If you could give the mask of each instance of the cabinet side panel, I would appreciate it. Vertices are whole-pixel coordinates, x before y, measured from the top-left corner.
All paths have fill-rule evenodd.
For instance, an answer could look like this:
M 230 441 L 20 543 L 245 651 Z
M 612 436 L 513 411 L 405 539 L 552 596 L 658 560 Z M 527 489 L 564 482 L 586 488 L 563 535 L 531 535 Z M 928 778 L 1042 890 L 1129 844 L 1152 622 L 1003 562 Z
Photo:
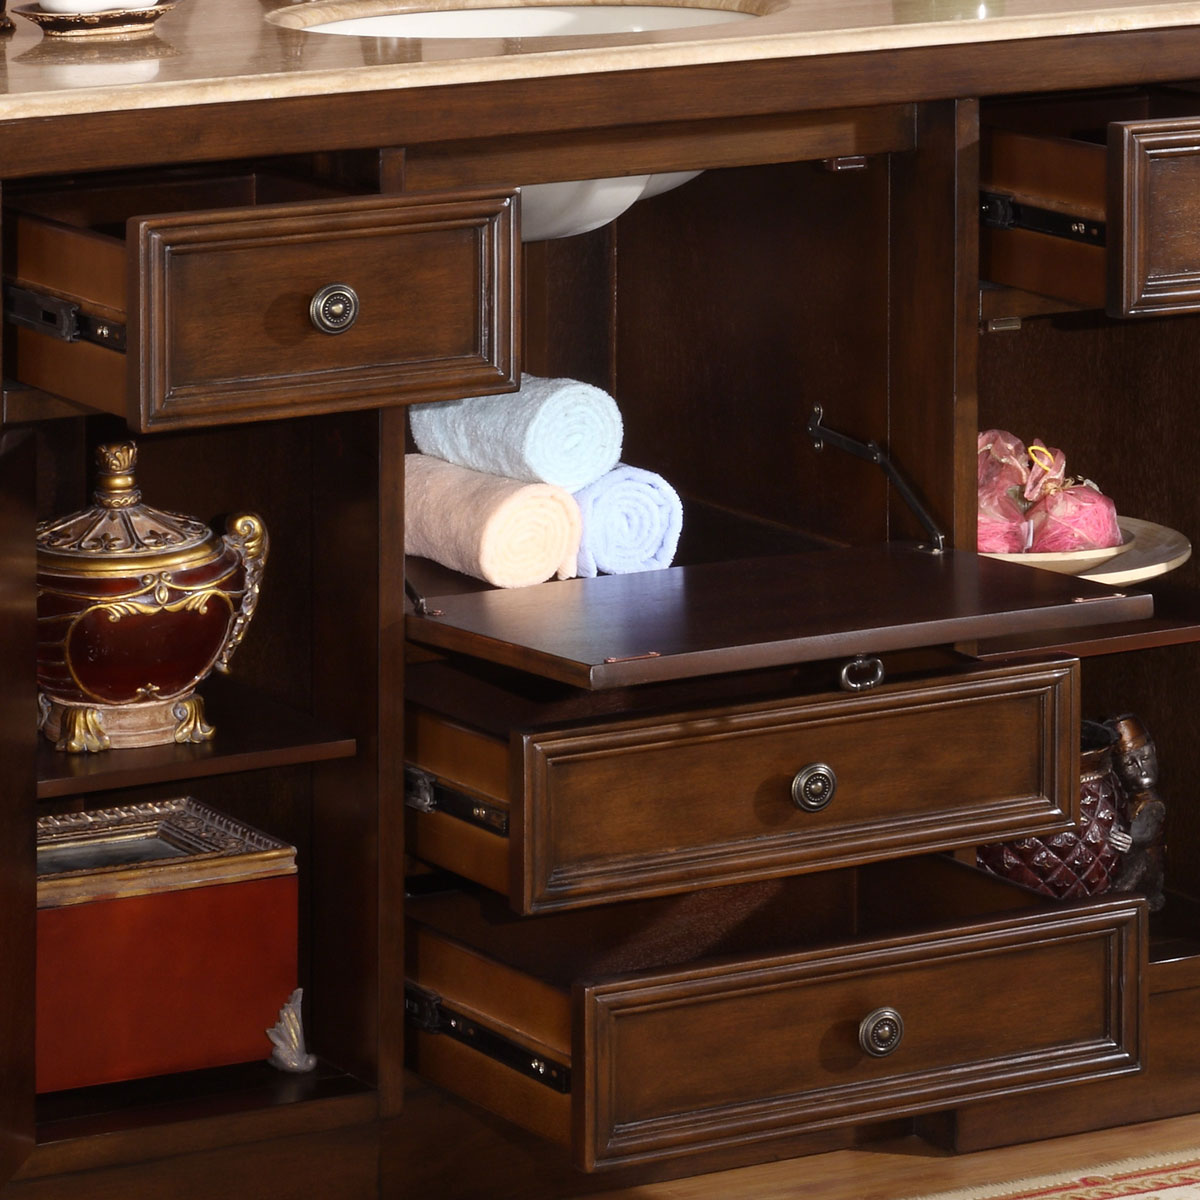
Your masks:
M 34 537 L 34 441 L 28 433 L 0 433 L 0 718 L 0 963 L 4 963 L 0 988 L 0 1184 L 8 1178 L 33 1147 L 33 1052 L 34 1032 L 35 874 L 33 836 L 35 709 L 33 648 L 35 644 Z
M 313 545 L 320 548 L 320 565 L 313 580 L 313 702 L 315 715 L 355 735 L 359 751 L 352 762 L 325 764 L 314 770 L 312 830 L 315 852 L 309 866 L 312 895 L 312 971 L 315 994 L 310 1013 L 313 1048 L 342 1068 L 373 1084 L 378 1079 L 380 918 L 379 913 L 380 844 L 378 807 L 380 747 L 380 535 L 379 416 L 374 412 L 318 421 L 313 428 L 315 461 L 318 465 L 310 515 Z
M 976 356 L 978 309 L 978 106 L 976 101 L 950 101 L 919 107 L 916 151 L 892 157 L 890 368 L 888 449 L 923 499 L 935 519 L 955 545 L 972 550 L 976 543 L 976 459 L 977 431 Z M 891 506 L 892 537 L 922 536 L 920 527 L 897 496 Z

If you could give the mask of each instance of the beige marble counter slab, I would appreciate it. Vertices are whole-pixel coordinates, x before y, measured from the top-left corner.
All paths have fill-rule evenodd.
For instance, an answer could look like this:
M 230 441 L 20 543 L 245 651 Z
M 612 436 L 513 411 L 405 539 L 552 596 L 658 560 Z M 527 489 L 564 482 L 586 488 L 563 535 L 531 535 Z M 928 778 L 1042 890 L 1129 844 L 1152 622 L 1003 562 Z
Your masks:
M 380 11 L 391 0 L 314 0 L 280 7 L 264 0 L 179 0 L 147 33 L 128 40 L 47 37 L 29 21 L 16 14 L 17 29 L 0 44 L 0 120 L 92 112 L 139 110 L 201 103 L 321 95 L 670 66 L 822 55 L 1200 25 L 1200 3 L 1156 0 L 703 0 L 711 6 L 737 7 L 755 14 L 728 24 L 648 34 L 611 35 L 587 39 L 427 40 L 337 36 L 305 32 L 307 24 Z M 448 5 L 451 0 L 431 0 L 413 7 Z

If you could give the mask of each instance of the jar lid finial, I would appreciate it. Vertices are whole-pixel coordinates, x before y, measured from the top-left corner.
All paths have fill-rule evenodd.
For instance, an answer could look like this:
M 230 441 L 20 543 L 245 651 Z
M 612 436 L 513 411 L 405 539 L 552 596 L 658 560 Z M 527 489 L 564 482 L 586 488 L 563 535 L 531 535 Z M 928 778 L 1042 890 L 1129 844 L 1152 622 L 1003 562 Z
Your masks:
M 134 471 L 137 461 L 137 446 L 131 441 L 118 443 L 100 444 L 95 451 L 97 470 L 97 485 L 94 497 L 97 504 L 105 508 L 126 508 L 137 504 L 142 496 L 134 481 Z

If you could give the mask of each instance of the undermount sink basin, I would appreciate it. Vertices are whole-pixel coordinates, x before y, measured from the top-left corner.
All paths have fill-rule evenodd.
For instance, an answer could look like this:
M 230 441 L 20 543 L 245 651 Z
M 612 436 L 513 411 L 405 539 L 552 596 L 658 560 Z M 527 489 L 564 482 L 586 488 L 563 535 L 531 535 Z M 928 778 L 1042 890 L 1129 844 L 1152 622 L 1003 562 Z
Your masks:
M 370 37 L 428 39 L 495 39 L 596 36 L 666 30 L 721 24 L 750 19 L 755 14 L 729 9 L 673 5 L 595 4 L 549 5 L 536 4 L 481 8 L 452 8 L 429 11 L 390 12 L 305 26 L 307 32 Z
M 268 14 L 269 23 L 306 32 L 378 39 L 386 54 L 444 57 L 497 51 L 481 46 L 484 41 L 502 44 L 503 53 L 538 52 L 522 43 L 539 38 L 598 38 L 725 25 L 746 21 L 773 10 L 764 0 L 707 0 L 708 7 L 696 0 L 645 4 L 612 2 L 556 4 L 549 0 L 417 0 L 404 7 L 404 0 L 311 0 Z M 522 240 L 530 243 L 591 232 L 614 220 L 637 201 L 671 190 L 701 173 L 697 169 L 673 172 L 520 184 L 521 195 Z M 476 45 L 462 47 L 452 44 L 463 40 Z M 422 48 L 420 41 L 432 41 L 435 45 Z M 446 7 L 415 7 L 440 3 Z

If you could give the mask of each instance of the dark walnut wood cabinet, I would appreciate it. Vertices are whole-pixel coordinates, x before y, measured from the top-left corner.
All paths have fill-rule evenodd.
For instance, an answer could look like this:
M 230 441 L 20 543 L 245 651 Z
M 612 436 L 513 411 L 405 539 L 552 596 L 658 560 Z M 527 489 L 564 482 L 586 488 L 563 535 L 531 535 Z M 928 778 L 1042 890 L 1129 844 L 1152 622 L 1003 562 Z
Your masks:
M 975 556 L 975 432 L 995 425 L 1059 446 L 1130 515 L 1195 534 L 1200 430 L 1190 398 L 1197 341 L 1195 168 L 1197 28 L 395 90 L 161 109 L 0 122 L 6 324 L 0 465 L 0 740 L 0 1195 L 18 1200 L 120 1196 L 566 1197 L 631 1182 L 792 1155 L 800 1191 L 806 1155 L 907 1131 L 962 1150 L 1200 1109 L 1189 1031 L 1200 1003 L 1200 824 L 1187 795 L 1200 763 L 1189 703 L 1200 662 L 1197 567 L 1120 589 Z M 261 1062 L 36 1096 L 33 1067 L 35 817 L 188 794 L 298 848 L 301 976 L 312 1073 L 290 1076 Z M 260 513 L 273 541 L 260 607 L 230 675 L 204 684 L 214 742 L 68 757 L 35 737 L 33 524 L 84 504 L 93 445 L 138 433 L 141 489 L 157 507 L 206 517 L 240 509 Z M 521 371 L 582 378 L 612 391 L 625 416 L 625 460 L 666 475 L 686 501 L 679 566 L 652 575 L 569 581 L 501 594 L 402 554 L 406 404 L 512 390 Z M 1157 741 L 1168 805 L 1168 902 L 1155 914 L 1136 892 L 1056 903 L 975 870 L 975 844 L 1066 828 L 1079 818 L 1080 721 L 1139 714 Z M 590 234 L 521 244 L 519 188 L 553 180 L 678 169 L 703 173 Z M 884 446 L 947 539 L 943 553 L 884 471 L 808 434 L 815 405 L 831 429 Z M 1074 237 L 1000 227 L 981 188 L 1093 227 Z M 313 327 L 309 304 L 327 284 L 355 289 L 363 316 L 343 334 Z

